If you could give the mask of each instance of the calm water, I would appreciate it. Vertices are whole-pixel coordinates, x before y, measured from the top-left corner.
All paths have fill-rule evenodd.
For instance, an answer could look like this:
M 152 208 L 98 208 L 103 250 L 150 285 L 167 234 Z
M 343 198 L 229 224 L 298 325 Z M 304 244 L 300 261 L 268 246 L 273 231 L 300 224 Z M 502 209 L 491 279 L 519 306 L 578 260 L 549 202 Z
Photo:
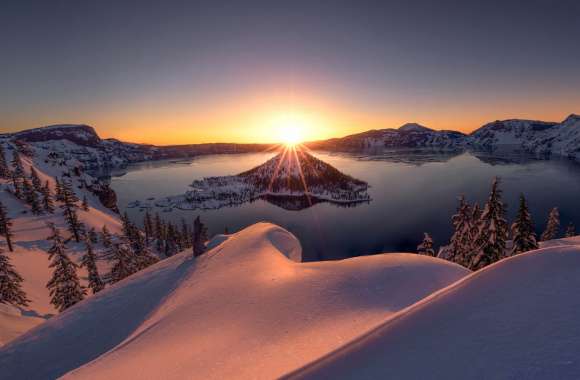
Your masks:
M 510 219 L 516 212 L 518 194 L 523 191 L 528 199 L 538 232 L 542 231 L 548 210 L 554 206 L 559 206 L 563 227 L 571 220 L 580 227 L 580 165 L 562 159 L 536 160 L 514 155 L 500 158 L 468 153 L 446 155 L 422 153 L 359 155 L 316 153 L 315 155 L 347 174 L 366 181 L 371 185 L 370 194 L 373 199 L 371 203 L 352 208 L 343 208 L 330 204 L 318 204 L 302 211 L 288 211 L 261 200 L 238 207 L 207 211 L 174 211 L 165 213 L 158 209 L 162 217 L 178 221 L 183 217 L 191 219 L 199 214 L 208 226 L 211 234 L 222 233 L 226 226 L 231 233 L 257 221 L 268 221 L 282 226 L 300 238 L 305 261 L 341 258 L 390 251 L 414 251 L 424 231 L 432 233 L 437 247 L 447 242 L 451 233 L 450 218 L 455 211 L 458 195 L 463 194 L 472 202 L 485 202 L 493 176 L 500 176 Z M 189 162 L 177 162 L 166 161 L 134 165 L 113 174 L 111 185 L 117 193 L 120 210 L 127 210 L 132 219 L 141 220 L 144 213 L 135 208 L 125 209 L 129 202 L 184 193 L 194 179 L 210 176 L 236 174 L 260 164 L 274 155 L 270 153 L 204 156 Z

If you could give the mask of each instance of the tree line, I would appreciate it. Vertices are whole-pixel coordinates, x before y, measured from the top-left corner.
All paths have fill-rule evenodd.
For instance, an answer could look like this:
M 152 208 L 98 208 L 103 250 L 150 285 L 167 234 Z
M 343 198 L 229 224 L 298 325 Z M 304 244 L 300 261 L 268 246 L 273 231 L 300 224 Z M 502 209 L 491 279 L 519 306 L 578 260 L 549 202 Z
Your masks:
M 560 231 L 560 222 L 559 213 L 556 207 L 551 210 L 548 216 L 545 230 L 538 239 L 525 195 L 520 194 L 518 211 L 514 221 L 510 226 L 506 218 L 506 206 L 502 199 L 502 192 L 499 187 L 500 181 L 496 176 L 493 181 L 489 197 L 482 210 L 477 203 L 471 206 L 461 195 L 456 214 L 452 216 L 453 233 L 448 244 L 440 249 L 437 256 L 457 263 L 472 270 L 478 270 L 501 259 L 539 248 L 538 241 L 544 241 L 558 238 Z M 420 254 L 436 256 L 433 240 L 429 233 L 424 233 L 423 241 L 418 246 L 416 251 Z M 576 235 L 576 230 L 574 224 L 570 223 L 566 230 L 565 236 L 570 237 Z M 511 235 L 511 248 L 507 247 Z

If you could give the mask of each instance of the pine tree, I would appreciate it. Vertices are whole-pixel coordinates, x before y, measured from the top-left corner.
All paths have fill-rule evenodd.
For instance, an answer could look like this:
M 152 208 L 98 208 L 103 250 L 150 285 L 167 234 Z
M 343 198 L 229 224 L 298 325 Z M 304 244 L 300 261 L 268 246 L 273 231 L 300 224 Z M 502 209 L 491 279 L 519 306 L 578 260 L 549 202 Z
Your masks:
M 105 286 L 99 274 L 96 263 L 97 258 L 93 250 L 92 243 L 89 237 L 87 235 L 85 238 L 85 244 L 86 252 L 81 261 L 81 266 L 86 268 L 88 273 L 88 277 L 89 283 L 88 287 L 91 289 L 93 294 L 95 294 L 102 290 Z
M 479 232 L 476 244 L 476 251 L 470 263 L 469 268 L 473 270 L 480 269 L 490 264 L 499 260 L 505 256 L 505 250 L 508 233 L 508 225 L 505 216 L 505 205 L 501 199 L 501 191 L 499 188 L 499 180 L 496 176 L 493 181 L 490 195 L 481 216 Z
M 9 304 L 15 306 L 27 306 L 29 302 L 25 293 L 22 289 L 22 277 L 16 272 L 9 259 L 4 253 L 2 249 L 0 249 L 0 304 Z
M 433 240 L 429 233 L 424 233 L 424 237 L 422 243 L 417 246 L 417 253 L 419 254 L 431 256 L 435 256 L 435 252 L 433 246 Z
M 566 230 L 565 237 L 571 237 L 576 236 L 576 228 L 575 226 L 571 221 L 568 225 Z
M 8 217 L 6 209 L 0 201 L 0 235 L 4 236 L 7 244 L 8 250 L 11 252 L 13 252 L 12 238 L 13 236 L 11 229 L 12 225 L 12 220 Z
M 102 243 L 104 248 L 109 249 L 112 245 L 112 237 L 105 224 L 102 228 L 101 237 Z
M 83 196 L 82 202 L 81 206 L 82 210 L 87 211 L 89 211 L 89 207 L 87 198 L 85 197 L 87 196 Z
M 30 176 L 32 183 L 32 185 L 35 191 L 40 192 L 42 191 L 42 183 L 35 168 L 31 166 L 30 171 Z
M 168 222 L 167 225 L 165 241 L 165 256 L 168 257 L 172 256 L 178 252 L 178 247 L 176 241 L 176 232 L 172 223 Z
M 136 263 L 137 271 L 139 271 L 148 267 L 158 262 L 159 262 L 159 258 L 154 255 L 148 247 L 146 247 L 137 255 L 136 256 Z
M 11 173 L 7 163 L 4 149 L 3 144 L 0 144 L 0 178 L 8 179 L 11 178 Z
M 27 179 L 23 180 L 23 185 L 25 200 L 31 207 L 34 215 L 38 215 L 42 212 L 41 206 L 38 199 L 38 195 L 35 189 Z
M 145 240 L 146 245 L 148 246 L 153 236 L 153 229 L 154 231 L 153 221 L 150 214 L 148 210 L 145 213 L 143 223 L 144 226 Z
M 554 239 L 558 237 L 560 227 L 559 212 L 557 207 L 554 207 L 550 212 L 548 218 L 545 231 L 541 234 L 541 241 L 545 241 Z
M 51 298 L 51 303 L 61 312 L 72 306 L 83 299 L 86 293 L 85 289 L 81 285 L 76 271 L 78 266 L 70 260 L 66 253 L 66 249 L 59 231 L 53 224 L 50 224 L 51 232 L 51 236 L 47 239 L 52 241 L 52 245 L 48 252 L 51 263 L 49 267 L 54 269 L 53 274 L 50 280 L 47 284 L 47 288 L 49 289 Z
M 20 182 L 21 182 L 21 178 L 18 177 L 15 172 L 12 172 L 11 176 L 12 182 L 14 189 L 14 196 L 18 198 L 18 199 L 22 199 L 23 195 L 22 194 L 22 188 Z
M 454 233 L 451 238 L 448 248 L 448 260 L 455 262 L 466 267 L 469 264 L 468 259 L 473 249 L 473 245 L 475 237 L 473 234 L 472 219 L 472 212 L 471 208 L 462 195 L 459 199 L 459 205 L 456 213 L 452 218 L 452 222 L 454 229 Z
M 58 177 L 55 177 L 55 199 L 58 201 L 63 201 L 63 193 L 62 184 Z
M 43 210 L 46 212 L 51 214 L 54 213 L 55 208 L 54 205 L 50 190 L 48 181 L 47 180 L 44 186 L 43 186 L 41 191 L 42 195 L 42 202 Z
M 76 242 L 80 242 L 80 236 L 83 229 L 83 226 L 78 217 L 73 199 L 68 191 L 63 191 L 63 203 L 60 208 L 63 209 L 63 215 L 68 227 L 69 232 L 73 234 Z
M 126 241 L 119 243 L 113 243 L 108 250 L 105 258 L 112 263 L 111 271 L 108 277 L 108 282 L 113 284 L 137 272 L 138 268 L 135 256 Z
M 98 235 L 94 228 L 92 228 L 88 231 L 87 235 L 89 239 L 92 244 L 97 244 L 98 242 Z
M 192 240 L 193 248 L 193 256 L 199 256 L 204 253 L 206 249 L 205 242 L 208 240 L 207 235 L 207 229 L 201 221 L 200 216 L 197 216 L 194 221 L 193 228 L 193 236 Z
M 181 242 L 182 250 L 184 249 L 191 248 L 192 246 L 191 242 L 192 234 L 188 225 L 185 219 L 181 218 Z
M 24 171 L 22 162 L 18 150 L 14 149 L 13 152 L 12 164 L 13 168 L 13 174 L 18 178 L 24 178 Z
M 526 200 L 523 194 L 520 194 L 520 200 L 519 209 L 515 220 L 511 227 L 513 245 L 511 254 L 514 255 L 536 249 L 538 249 L 538 245 L 532 219 L 528 208 Z
M 75 207 L 79 199 L 73 189 L 72 183 L 63 179 L 61 182 L 62 201 L 64 202 L 68 199 Z

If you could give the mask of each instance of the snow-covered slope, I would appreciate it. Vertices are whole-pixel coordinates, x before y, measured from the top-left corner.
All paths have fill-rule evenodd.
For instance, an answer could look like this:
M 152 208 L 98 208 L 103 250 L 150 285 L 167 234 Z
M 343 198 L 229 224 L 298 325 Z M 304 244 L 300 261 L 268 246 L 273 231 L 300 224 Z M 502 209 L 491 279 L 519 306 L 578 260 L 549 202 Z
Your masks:
M 46 379 L 69 373 L 66 378 L 150 378 L 176 379 L 191 378 L 275 378 L 318 358 L 379 324 L 394 313 L 469 273 L 465 268 L 435 258 L 411 254 L 391 254 L 362 257 L 332 262 L 300 263 L 300 244 L 290 233 L 274 225 L 259 223 L 229 237 L 206 254 L 194 260 L 187 251 L 163 261 L 76 305 L 0 349 L 0 367 L 7 378 Z
M 369 379 L 386 378 L 409 379 L 580 379 L 580 298 L 577 293 L 580 286 L 580 246 L 563 246 L 537 250 L 501 261 L 471 275 L 409 308 L 370 333 L 350 343 L 319 361 L 291 375 L 290 378 L 311 379 Z

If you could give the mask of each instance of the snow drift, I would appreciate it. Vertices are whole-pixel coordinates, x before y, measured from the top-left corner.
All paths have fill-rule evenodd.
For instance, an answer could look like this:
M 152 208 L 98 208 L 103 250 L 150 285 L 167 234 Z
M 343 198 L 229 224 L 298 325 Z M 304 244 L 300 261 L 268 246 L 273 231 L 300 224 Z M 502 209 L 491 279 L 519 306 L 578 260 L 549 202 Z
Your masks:
M 56 316 L 0 349 L 0 367 L 5 378 L 46 379 L 64 375 L 68 378 L 272 378 L 280 376 L 326 354 L 381 323 L 391 315 L 469 273 L 466 269 L 442 260 L 413 254 L 392 254 L 361 257 L 333 262 L 299 263 L 301 247 L 295 237 L 281 228 L 267 223 L 259 223 L 229 237 L 206 254 L 194 260 L 188 252 L 174 256 L 109 288 Z
M 409 308 L 365 336 L 352 342 L 321 360 L 293 374 L 288 378 L 311 379 L 329 378 L 336 379 L 366 379 L 389 378 L 420 379 L 432 378 L 449 379 L 580 379 L 580 298 L 577 293 L 580 286 L 580 249 L 576 246 L 562 246 L 537 250 L 501 261 L 471 275 Z

